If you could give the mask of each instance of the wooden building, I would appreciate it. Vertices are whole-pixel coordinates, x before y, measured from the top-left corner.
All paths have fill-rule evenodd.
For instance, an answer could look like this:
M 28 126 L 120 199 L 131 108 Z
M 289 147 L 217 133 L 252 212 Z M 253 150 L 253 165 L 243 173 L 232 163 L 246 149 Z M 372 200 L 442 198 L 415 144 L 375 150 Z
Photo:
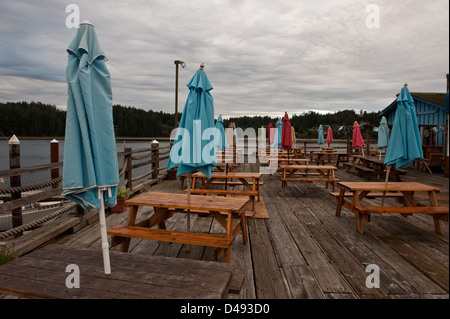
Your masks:
M 434 166 L 444 166 L 444 159 L 446 153 L 447 135 L 447 125 L 448 106 L 446 106 L 447 93 L 413 92 L 410 93 L 414 101 L 423 150 L 424 158 L 430 159 L 432 156 L 441 155 L 440 159 L 438 158 L 439 164 Z M 395 113 L 397 106 L 397 100 L 395 99 L 392 103 L 380 112 L 379 117 L 385 116 L 390 127 L 394 120 Z M 447 83 L 448 81 L 448 74 L 447 76 Z

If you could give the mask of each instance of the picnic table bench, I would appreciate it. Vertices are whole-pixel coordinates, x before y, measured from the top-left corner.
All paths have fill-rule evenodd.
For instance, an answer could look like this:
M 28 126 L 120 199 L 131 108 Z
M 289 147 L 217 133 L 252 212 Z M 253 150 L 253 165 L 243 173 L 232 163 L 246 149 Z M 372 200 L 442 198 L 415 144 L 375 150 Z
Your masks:
M 211 178 L 207 179 L 203 173 L 199 172 L 192 174 L 192 183 L 191 194 L 201 194 L 208 195 L 206 194 L 225 195 L 236 195 L 249 196 L 252 206 L 252 211 L 255 212 L 255 204 L 256 198 L 260 202 L 260 181 L 262 174 L 258 172 L 231 172 L 227 173 L 223 172 L 216 172 L 212 173 Z M 218 182 L 222 185 L 225 183 L 219 180 L 226 180 L 227 185 L 234 185 L 232 186 L 241 185 L 245 186 L 243 190 L 227 189 L 211 189 L 210 186 Z M 198 180 L 202 181 L 199 189 L 198 187 Z M 234 182 L 229 180 L 238 180 Z M 252 181 L 247 181 L 248 178 Z
M 151 192 L 147 192 L 126 201 L 125 204 L 130 206 L 126 225 L 117 225 L 108 229 L 107 233 L 112 236 L 112 246 L 121 244 L 120 250 L 124 253 L 128 251 L 131 238 L 136 238 L 179 243 L 193 245 L 207 246 L 216 248 L 216 256 L 218 260 L 223 254 L 225 263 L 230 263 L 231 244 L 239 233 L 242 232 L 244 245 L 248 242 L 245 210 L 249 201 L 245 198 L 227 198 L 225 197 L 213 198 L 205 196 L 191 195 L 189 201 L 187 195 L 182 194 Z M 173 212 L 182 213 L 199 213 L 203 214 L 208 213 L 216 219 L 226 230 L 226 235 L 209 234 L 171 230 L 167 230 L 165 226 L 165 220 L 173 216 Z M 154 213 L 148 219 L 136 224 L 136 219 L 137 211 L 140 206 L 148 206 L 153 207 Z M 239 217 L 239 221 L 233 226 L 234 217 Z M 151 228 L 156 226 L 160 229 Z
M 340 180 L 335 178 L 335 172 L 337 168 L 333 166 L 321 165 L 281 165 L 279 169 L 282 169 L 282 184 L 284 194 L 285 192 L 285 188 L 288 181 L 302 181 L 311 182 L 318 181 L 325 182 L 328 189 L 328 184 L 332 185 L 333 192 L 335 188 L 335 183 Z M 306 176 L 302 177 L 294 177 L 296 172 L 304 172 Z M 310 171 L 314 171 L 312 175 Z
M 370 214 L 375 213 L 414 214 L 418 213 L 427 214 L 433 217 L 435 231 L 440 234 L 443 233 L 441 221 L 448 221 L 449 207 L 439 207 L 436 197 L 436 192 L 440 192 L 439 188 L 419 183 L 413 182 L 339 182 L 340 191 L 337 200 L 336 216 L 340 216 L 342 206 L 355 214 L 357 232 L 362 234 L 362 219 L 370 222 Z M 373 197 L 393 196 L 398 197 L 403 197 L 402 201 L 404 206 L 366 206 L 361 203 L 368 196 Z M 427 192 L 429 199 L 429 206 L 419 203 L 414 197 L 415 192 Z M 346 197 L 352 197 L 351 201 L 347 200 Z

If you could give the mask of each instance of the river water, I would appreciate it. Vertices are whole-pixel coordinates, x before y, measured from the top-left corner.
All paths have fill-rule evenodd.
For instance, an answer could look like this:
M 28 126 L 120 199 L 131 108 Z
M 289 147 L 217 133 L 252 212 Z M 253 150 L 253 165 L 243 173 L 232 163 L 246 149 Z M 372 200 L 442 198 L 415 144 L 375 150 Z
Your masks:
M 50 139 L 22 139 L 20 143 L 21 167 L 26 167 L 50 163 Z M 125 147 L 130 147 L 134 150 L 139 149 L 150 148 L 152 139 L 146 140 L 121 140 L 123 139 L 117 141 L 117 151 L 122 152 Z M 8 140 L 1 139 L 0 142 L 0 171 L 9 169 L 9 149 Z M 59 160 L 63 162 L 64 152 L 64 140 L 59 140 Z M 332 147 L 346 147 L 346 143 L 340 142 L 336 143 L 332 142 Z M 161 146 L 165 146 L 169 145 L 169 141 L 159 141 Z M 315 143 L 308 143 L 308 147 L 318 147 L 319 145 Z M 299 142 L 296 146 L 303 146 L 303 142 Z

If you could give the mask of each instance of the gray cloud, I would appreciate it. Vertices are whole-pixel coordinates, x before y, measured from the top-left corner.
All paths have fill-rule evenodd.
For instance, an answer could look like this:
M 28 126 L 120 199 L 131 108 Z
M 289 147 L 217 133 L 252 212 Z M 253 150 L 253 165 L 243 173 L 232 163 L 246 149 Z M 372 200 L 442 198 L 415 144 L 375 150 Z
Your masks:
M 201 62 L 205 62 L 208 76 L 213 86 L 216 116 L 262 115 L 281 116 L 283 112 L 298 113 L 313 110 L 324 112 L 350 108 L 378 111 L 389 104 L 406 80 L 412 91 L 445 92 L 445 76 L 449 68 L 449 31 L 448 0 L 427 1 L 411 0 L 397 2 L 382 0 L 374 2 L 380 7 L 380 29 L 366 28 L 366 6 L 374 1 L 347 0 L 293 1 L 230 1 L 222 0 L 184 1 L 180 0 L 150 1 L 106 1 L 98 2 L 82 0 L 76 2 L 81 11 L 81 20 L 87 19 L 94 23 L 100 43 L 108 58 L 108 66 L 111 73 L 114 103 L 169 112 L 174 110 L 175 59 L 183 59 L 188 66 L 180 70 L 179 83 L 179 110 L 183 107 L 188 92 L 185 86 Z M 2 1 L 0 8 L 0 101 L 38 100 L 63 107 L 66 102 L 65 70 L 67 59 L 66 48 L 77 31 L 65 27 L 67 4 L 56 0 L 35 1 Z

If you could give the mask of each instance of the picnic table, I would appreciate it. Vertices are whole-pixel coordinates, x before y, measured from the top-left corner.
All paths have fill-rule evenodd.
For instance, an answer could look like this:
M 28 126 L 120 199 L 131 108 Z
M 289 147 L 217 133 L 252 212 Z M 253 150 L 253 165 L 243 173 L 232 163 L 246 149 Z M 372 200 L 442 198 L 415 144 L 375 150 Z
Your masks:
M 198 172 L 192 175 L 192 183 L 191 194 L 205 194 L 226 195 L 236 195 L 249 196 L 250 200 L 252 203 L 252 211 L 255 212 L 255 205 L 256 197 L 260 202 L 260 181 L 262 174 L 258 172 L 216 172 L 212 173 L 210 180 L 201 172 Z M 210 186 L 216 184 L 225 185 L 225 181 L 222 180 L 226 180 L 226 185 L 232 186 L 239 185 L 244 185 L 244 190 L 226 189 L 210 189 Z M 202 181 L 199 189 L 198 187 L 198 180 Z M 252 181 L 247 181 L 248 178 Z
M 352 160 L 348 163 L 344 163 L 344 166 L 346 166 L 346 172 L 348 172 L 353 168 L 355 168 L 357 176 L 367 176 L 370 180 L 370 177 L 375 175 L 380 176 L 385 176 L 386 172 L 386 166 L 383 159 L 378 158 L 380 157 L 372 156 L 352 155 Z M 396 168 L 393 166 L 391 166 L 390 175 L 395 177 L 398 182 L 402 182 L 401 181 L 400 175 L 404 175 L 407 174 L 407 170 Z
M 216 256 L 218 260 L 224 254 L 224 262 L 230 263 L 231 245 L 238 234 L 242 231 L 243 241 L 245 245 L 248 241 L 245 211 L 249 200 L 245 198 L 232 198 L 222 197 L 214 198 L 206 196 L 191 195 L 189 201 L 187 195 L 183 194 L 152 192 L 147 192 L 125 201 L 125 204 L 130 206 L 126 225 L 117 225 L 108 229 L 108 234 L 112 236 L 112 247 L 121 243 L 120 250 L 127 253 L 131 238 L 136 238 L 212 247 L 216 248 Z M 226 230 L 226 235 L 216 234 L 212 234 L 167 230 L 165 224 L 165 220 L 173 216 L 173 212 L 184 213 L 209 214 L 215 218 Z M 146 206 L 153 207 L 154 212 L 148 219 L 136 224 L 136 219 L 137 211 L 140 206 Z M 240 218 L 233 227 L 234 217 Z M 151 228 L 157 226 L 159 228 Z
M 362 219 L 370 222 L 370 214 L 375 213 L 390 213 L 411 214 L 415 213 L 428 214 L 433 217 L 436 233 L 443 234 L 441 220 L 448 221 L 448 215 L 449 211 L 448 207 L 438 207 L 438 203 L 435 194 L 441 190 L 436 187 L 414 182 L 340 182 L 337 184 L 340 189 L 339 195 L 332 194 L 337 198 L 336 216 L 340 216 L 342 207 L 346 208 L 355 214 L 357 231 L 362 235 Z M 399 196 L 403 199 L 404 206 L 366 206 L 361 202 L 368 197 L 381 197 L 385 196 L 389 197 L 390 195 Z M 429 206 L 419 203 L 414 196 L 416 192 L 427 192 L 429 199 Z M 352 198 L 348 201 L 346 198 Z
M 335 178 L 335 172 L 337 168 L 333 166 L 323 165 L 281 165 L 280 168 L 282 171 L 282 182 L 283 192 L 286 193 L 285 188 L 288 181 L 302 181 L 311 182 L 318 181 L 325 182 L 327 189 L 330 183 L 334 192 L 335 187 L 335 183 L 340 180 Z M 295 177 L 296 173 L 297 172 L 301 173 L 302 177 Z
M 36 250 L 26 255 L 0 266 L 0 293 L 22 298 L 37 299 L 164 299 L 208 299 L 227 298 L 228 293 L 235 293 L 239 291 L 242 284 L 242 277 L 231 264 L 219 263 L 215 262 L 135 254 L 127 254 L 115 251 L 110 251 L 112 270 L 111 274 L 104 275 L 102 254 L 100 249 L 72 247 L 52 244 Z M 67 265 L 75 265 L 79 267 L 80 280 L 78 288 L 70 288 L 66 287 L 66 281 L 71 273 L 66 270 Z
M 331 160 L 335 160 L 336 162 L 336 167 L 339 167 L 339 163 L 347 163 L 349 160 L 349 153 L 342 153 L 338 152 L 333 149 L 332 150 L 322 149 L 324 150 L 310 152 L 310 155 L 311 161 L 316 161 L 317 165 L 324 165 L 326 161 L 331 162 Z

